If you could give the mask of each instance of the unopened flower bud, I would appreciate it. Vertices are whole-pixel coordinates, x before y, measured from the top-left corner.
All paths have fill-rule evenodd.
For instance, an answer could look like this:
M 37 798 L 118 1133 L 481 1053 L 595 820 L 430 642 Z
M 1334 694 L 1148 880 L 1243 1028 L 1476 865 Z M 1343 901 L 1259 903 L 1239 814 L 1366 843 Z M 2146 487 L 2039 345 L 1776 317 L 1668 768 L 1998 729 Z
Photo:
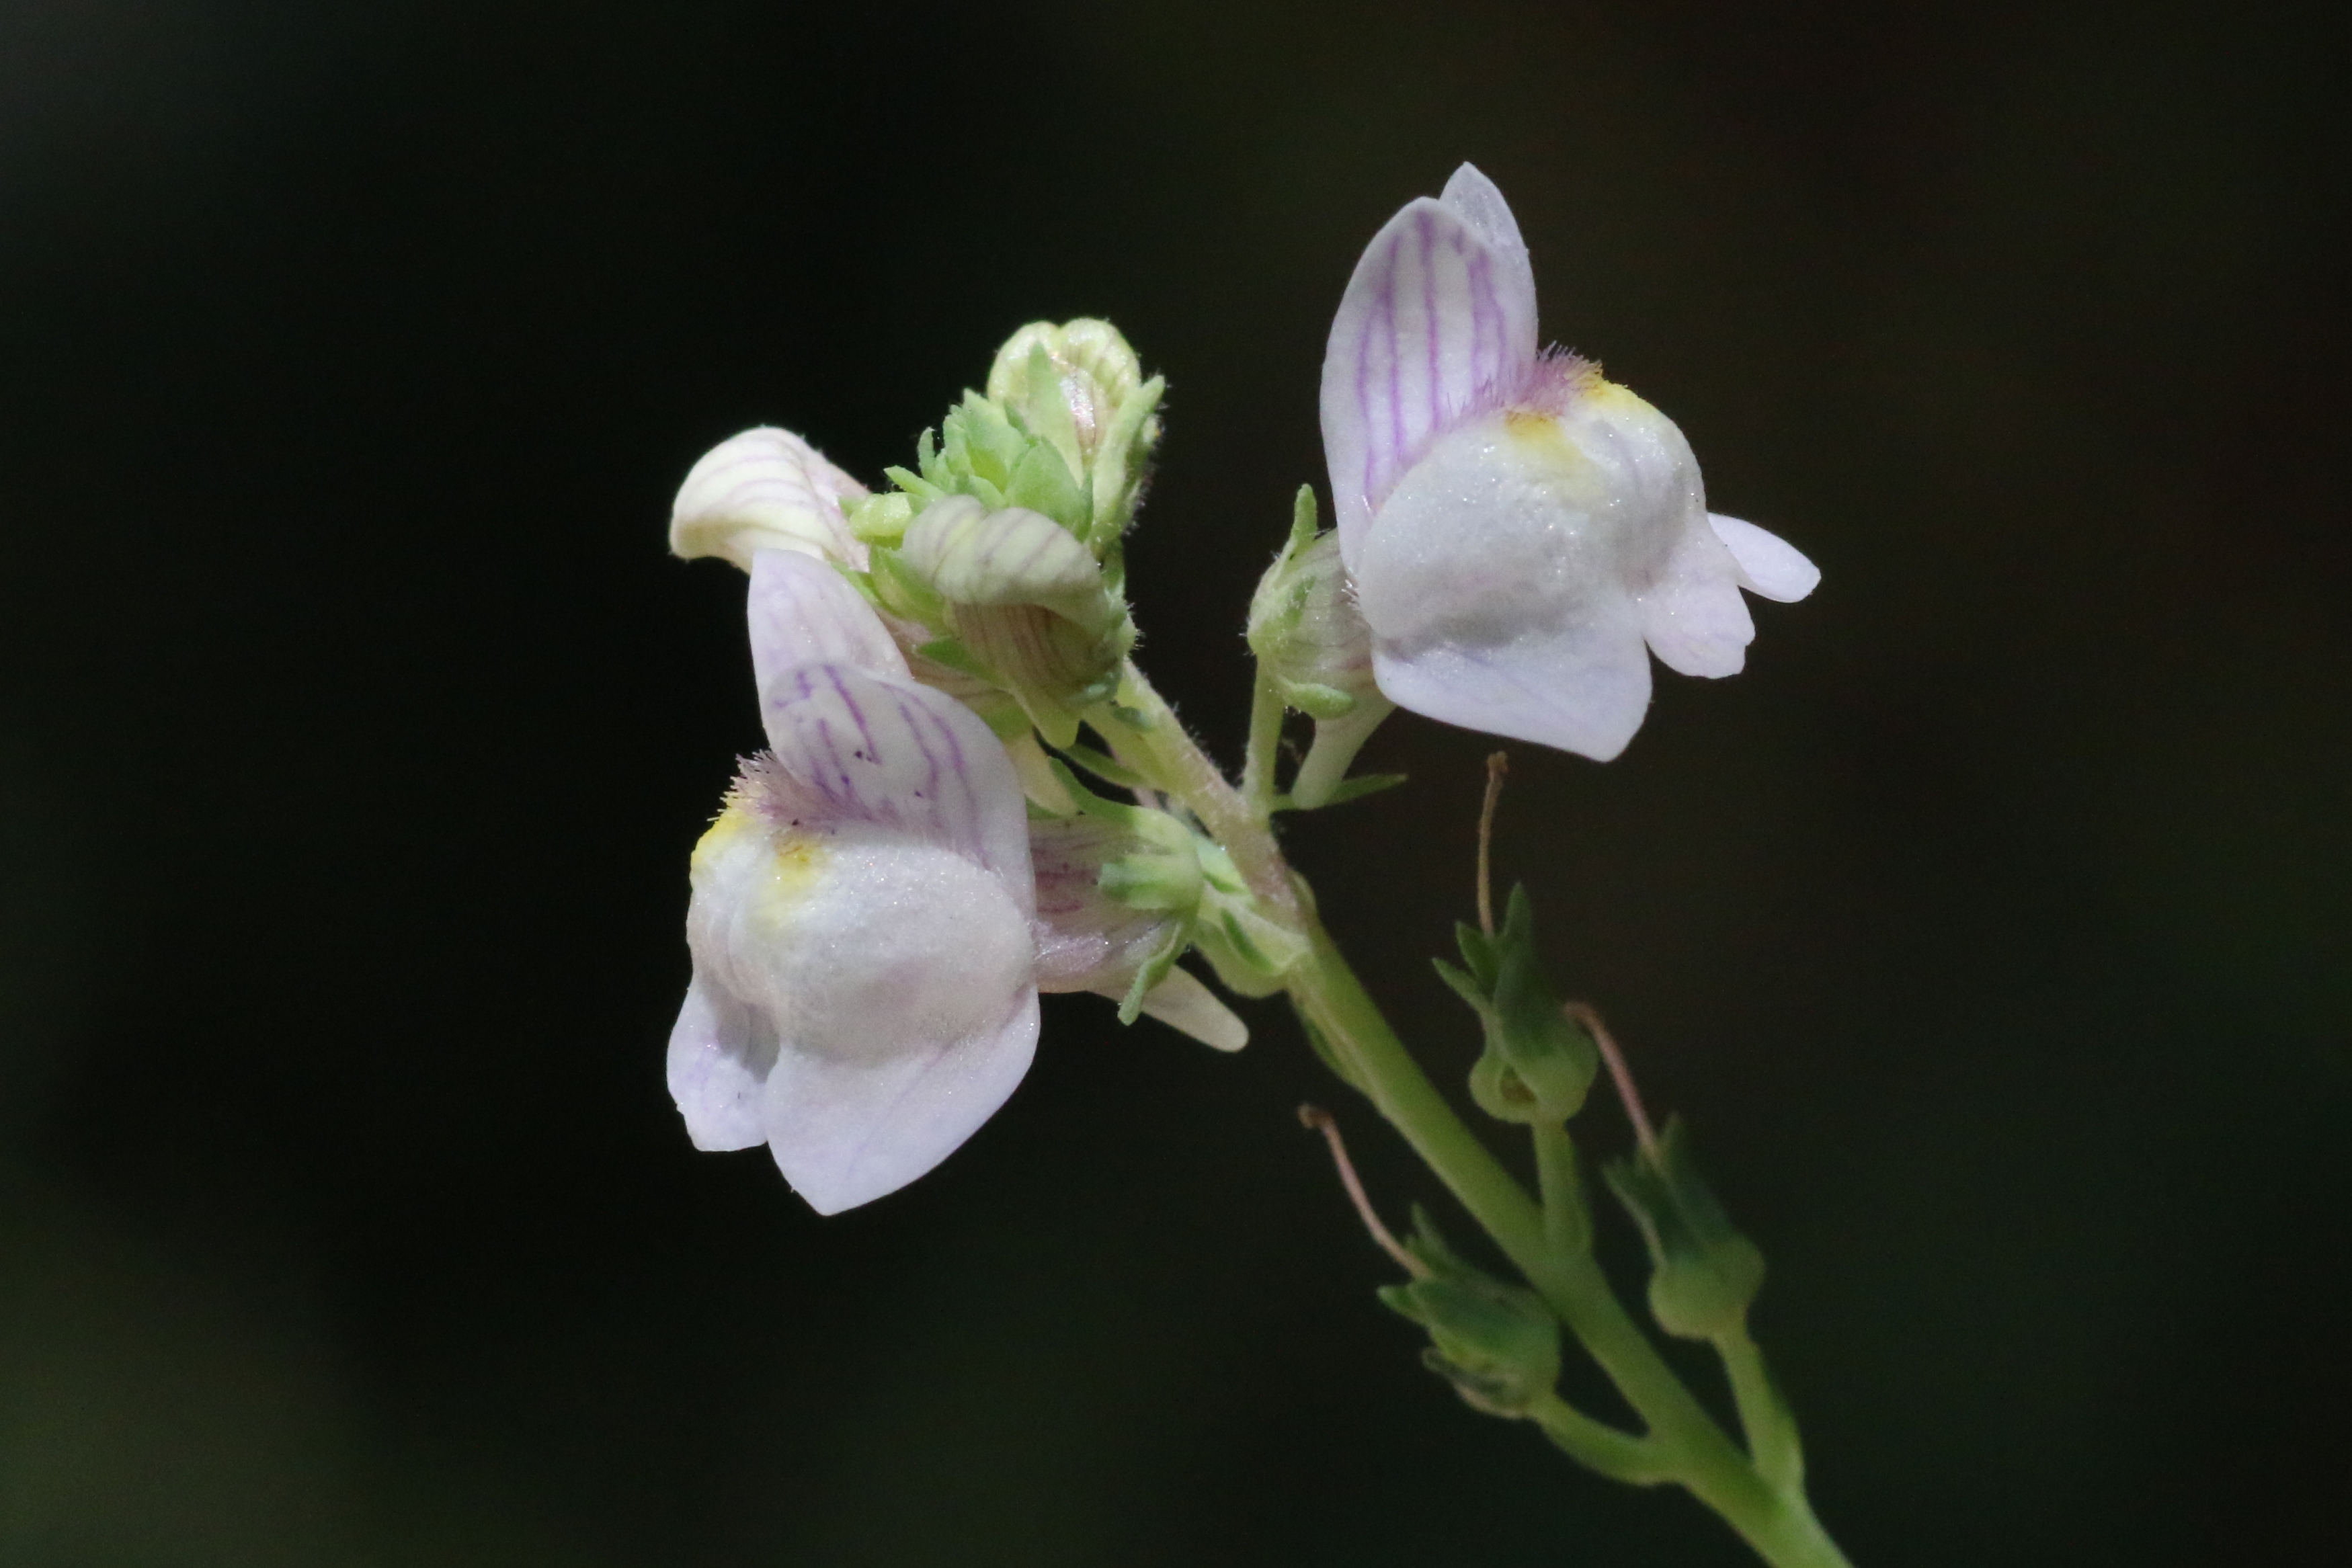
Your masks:
M 1118 330 L 1106 320 L 1081 319 L 1060 324 L 1039 322 L 1021 328 L 999 350 L 987 381 L 987 396 L 1022 411 L 1034 432 L 1044 435 L 1053 425 L 1066 424 L 1073 438 L 1073 468 L 1092 456 L 1126 403 L 1144 382 L 1139 357 Z
M 1133 633 L 1123 601 L 1112 592 L 1091 552 L 1052 517 L 1017 507 L 989 510 L 970 497 L 949 496 L 931 502 L 908 528 L 894 562 L 939 601 L 939 614 L 973 671 L 1012 693 L 1053 745 L 1065 747 L 1075 738 L 1078 712 L 1109 696 Z
M 902 547 L 904 562 L 952 605 L 1037 605 L 1096 632 L 1117 622 L 1123 608 L 1109 595 L 1099 566 L 1087 548 L 1050 517 L 1018 507 L 991 511 L 971 497 L 956 496 L 931 504 L 907 530 Z
M 1370 631 L 1354 603 L 1335 533 L 1323 531 L 1303 543 L 1295 538 L 1261 580 L 1251 607 L 1247 639 L 1264 671 L 1276 682 L 1286 704 L 1320 720 L 1341 717 L 1363 700 L 1380 695 L 1373 674 Z
M 1294 778 L 1288 805 L 1310 810 L 1346 797 L 1349 769 L 1360 749 L 1393 707 L 1376 683 L 1370 631 L 1359 612 L 1336 534 L 1319 533 L 1312 487 L 1303 486 L 1297 493 L 1290 538 L 1254 592 L 1247 636 L 1261 670 L 1286 706 L 1307 714 L 1317 721 L 1314 745 Z M 1373 780 L 1357 780 L 1355 792 L 1380 786 Z
M 1121 533 L 1130 517 L 1145 464 L 1158 438 L 1157 404 L 1162 382 L 1144 380 L 1139 357 L 1121 334 L 1107 321 L 1082 319 L 1065 323 L 1033 323 L 1015 333 L 999 351 L 987 382 L 987 398 L 1013 413 L 1031 435 L 1050 444 L 1090 490 L 1090 537 L 1104 549 Z

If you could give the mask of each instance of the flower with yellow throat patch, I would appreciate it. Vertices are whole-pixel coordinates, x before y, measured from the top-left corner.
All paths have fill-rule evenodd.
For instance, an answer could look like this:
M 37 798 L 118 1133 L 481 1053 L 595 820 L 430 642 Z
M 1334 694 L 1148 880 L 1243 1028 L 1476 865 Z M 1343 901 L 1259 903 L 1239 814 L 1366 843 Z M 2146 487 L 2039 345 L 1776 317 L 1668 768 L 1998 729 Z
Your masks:
M 1821 574 L 1792 547 L 1753 524 L 1707 512 L 1698 466 L 1682 433 L 1662 413 L 1575 355 L 1538 353 L 1535 289 L 1527 249 L 1508 206 L 1490 180 L 1465 163 L 1438 197 L 1412 201 L 1380 231 L 1357 266 L 1332 327 L 1322 379 L 1321 416 L 1341 551 L 1372 639 L 1373 671 L 1381 690 L 1399 706 L 1446 722 L 1609 760 L 1638 729 L 1650 698 L 1649 653 L 1681 674 L 1721 677 L 1739 671 L 1754 629 L 1740 590 L 1781 601 L 1802 599 Z

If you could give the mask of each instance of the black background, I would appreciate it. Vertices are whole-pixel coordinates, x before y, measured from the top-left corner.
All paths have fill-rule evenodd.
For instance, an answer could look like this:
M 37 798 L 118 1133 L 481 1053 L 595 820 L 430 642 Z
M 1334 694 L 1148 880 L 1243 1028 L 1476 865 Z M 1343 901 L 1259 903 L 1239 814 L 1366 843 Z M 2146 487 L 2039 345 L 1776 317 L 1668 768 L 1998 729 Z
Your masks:
M 1315 382 L 1328 316 L 1360 246 L 1388 213 L 1472 158 L 1511 196 L 1534 251 L 1546 325 L 1681 422 L 1719 507 L 1785 533 L 1826 570 L 1811 602 L 1762 607 L 1748 673 L 1721 684 L 1664 676 L 1646 729 L 1609 768 L 1520 749 L 1499 860 L 1536 891 L 1563 986 L 1602 1004 L 1773 1262 L 1758 1327 L 1806 1423 L 1821 1511 L 1863 1565 L 2319 1562 L 2347 1548 L 2346 1182 L 2352 1174 L 2352 630 L 2342 465 L 2348 246 L 2333 141 L 2346 61 L 2314 10 L 1831 3 L 838 6 L 9 0 L 0 20 L 0 1560 L 13 1564 L 1737 1564 L 1741 1549 L 1687 1499 L 1615 1489 L 1446 1395 L 1370 1290 L 1385 1277 L 1291 1107 L 1330 1098 L 1391 1213 L 1436 1187 L 1311 1061 L 1277 1008 L 1237 1061 L 1062 999 L 1029 1082 L 963 1153 L 900 1197 L 819 1222 L 758 1155 L 696 1155 L 662 1091 L 661 1048 L 686 973 L 684 856 L 756 727 L 732 572 L 663 555 L 667 498 L 698 453 L 746 423 L 782 423 L 873 478 L 1030 318 L 1109 315 L 1171 380 L 1163 465 L 1131 555 L 1147 665 L 1229 758 L 1244 715 L 1241 608 L 1318 456 Z M 1297 825 L 1292 851 L 1400 1025 L 1455 1082 L 1471 1029 L 1423 965 L 1466 906 L 1482 738 L 1401 718 L 1370 754 L 1414 787 Z

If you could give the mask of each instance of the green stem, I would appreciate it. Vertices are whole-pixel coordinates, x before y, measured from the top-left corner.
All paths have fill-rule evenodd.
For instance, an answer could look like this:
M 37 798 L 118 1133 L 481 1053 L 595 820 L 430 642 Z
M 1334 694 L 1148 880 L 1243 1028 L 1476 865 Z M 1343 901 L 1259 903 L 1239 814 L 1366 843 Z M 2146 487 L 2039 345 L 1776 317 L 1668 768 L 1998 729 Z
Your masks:
M 1290 979 L 1291 994 L 1362 1081 L 1369 1096 L 1558 1313 L 1644 1422 L 1670 1476 L 1721 1516 L 1772 1568 L 1850 1568 L 1815 1519 L 1801 1494 L 1773 1489 L 1691 1395 L 1622 1307 L 1590 1252 L 1562 1253 L 1550 1245 L 1542 1211 L 1453 1112 L 1389 1027 L 1319 923 L 1309 918 L 1310 954 Z
M 1851 1568 L 1813 1516 L 1801 1490 L 1773 1487 L 1691 1395 L 1620 1302 L 1588 1249 L 1558 1246 L 1571 1236 L 1564 1221 L 1550 1218 L 1463 1122 L 1406 1051 L 1299 893 L 1267 822 L 1195 745 L 1140 671 L 1129 664 L 1119 697 L 1140 722 L 1131 722 L 1106 706 L 1087 716 L 1125 764 L 1178 798 L 1223 847 L 1271 919 L 1301 932 L 1309 948 L 1286 982 L 1293 1000 L 1360 1087 L 1575 1334 L 1647 1427 L 1647 1437 L 1633 1439 L 1567 1409 L 1543 1406 L 1545 1430 L 1580 1458 L 1579 1445 L 1612 1464 L 1654 1458 L 1664 1478 L 1676 1480 L 1723 1518 L 1773 1568 Z M 1545 1179 L 1548 1195 L 1560 1200 L 1572 1174 L 1573 1152 L 1562 1129 Z M 1643 1447 L 1636 1452 L 1601 1440 L 1600 1433 Z
M 1553 1249 L 1563 1254 L 1586 1252 L 1591 1245 L 1591 1223 L 1573 1142 L 1563 1125 L 1538 1124 L 1531 1127 L 1538 1176 L 1538 1187 L 1547 1239 Z
M 1675 1479 L 1671 1466 L 1651 1439 L 1635 1437 L 1581 1414 L 1554 1395 L 1545 1395 L 1528 1409 L 1528 1417 L 1537 1423 L 1556 1446 L 1581 1464 L 1608 1478 L 1633 1485 L 1648 1486 Z
M 1186 733 L 1173 711 L 1130 661 L 1120 683 L 1119 698 L 1142 722 L 1129 723 L 1106 704 L 1088 712 L 1086 718 L 1110 743 L 1118 759 L 1177 797 L 1231 856 L 1238 872 L 1272 916 L 1289 925 L 1301 917 L 1290 872 L 1267 825 Z
M 1255 682 L 1241 793 L 1252 814 L 1262 821 L 1270 815 L 1276 790 L 1276 770 L 1282 727 L 1286 706 L 1275 681 L 1261 669 Z
M 1299 808 L 1312 810 L 1325 804 L 1345 779 L 1360 748 L 1395 707 L 1384 698 L 1374 695 L 1359 698 L 1354 708 L 1339 718 L 1317 721 L 1312 744 L 1294 779 L 1290 795 Z
M 1714 1341 L 1726 1367 L 1747 1443 L 1756 1469 L 1768 1482 L 1785 1494 L 1801 1493 L 1803 1476 L 1802 1450 L 1793 1415 L 1769 1375 L 1760 1351 L 1742 1322 Z

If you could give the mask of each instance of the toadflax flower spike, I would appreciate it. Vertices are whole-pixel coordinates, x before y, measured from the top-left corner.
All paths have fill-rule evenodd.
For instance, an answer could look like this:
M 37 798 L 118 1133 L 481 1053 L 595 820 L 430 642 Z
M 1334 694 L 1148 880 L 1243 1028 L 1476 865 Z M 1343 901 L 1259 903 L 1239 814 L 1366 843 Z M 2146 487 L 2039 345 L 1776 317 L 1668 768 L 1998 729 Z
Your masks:
M 692 859 L 688 932 L 695 975 L 668 1045 L 668 1084 L 697 1147 L 730 1150 L 766 1143 L 789 1182 L 819 1213 L 835 1213 L 892 1192 L 937 1166 L 1007 1099 L 1031 1063 L 1040 1026 L 1032 925 L 1034 899 L 1024 798 L 1003 747 L 983 722 L 954 699 L 919 685 L 874 611 L 832 567 L 804 552 L 762 549 L 752 555 L 749 612 L 754 667 L 771 751 L 749 762 Z
M 1650 696 L 1649 653 L 1681 674 L 1721 677 L 1739 671 L 1754 629 L 1740 590 L 1781 601 L 1802 599 L 1820 574 L 1793 547 L 1752 524 L 1707 513 L 1697 465 L 1682 434 L 1664 415 L 1572 354 L 1538 354 L 1535 290 L 1527 249 L 1499 190 L 1465 163 L 1438 197 L 1413 200 L 1383 226 L 1356 267 L 1332 328 L 1324 368 L 1321 413 L 1340 548 L 1373 640 L 1374 677 L 1397 705 L 1448 723 L 1612 759 L 1638 729 Z

